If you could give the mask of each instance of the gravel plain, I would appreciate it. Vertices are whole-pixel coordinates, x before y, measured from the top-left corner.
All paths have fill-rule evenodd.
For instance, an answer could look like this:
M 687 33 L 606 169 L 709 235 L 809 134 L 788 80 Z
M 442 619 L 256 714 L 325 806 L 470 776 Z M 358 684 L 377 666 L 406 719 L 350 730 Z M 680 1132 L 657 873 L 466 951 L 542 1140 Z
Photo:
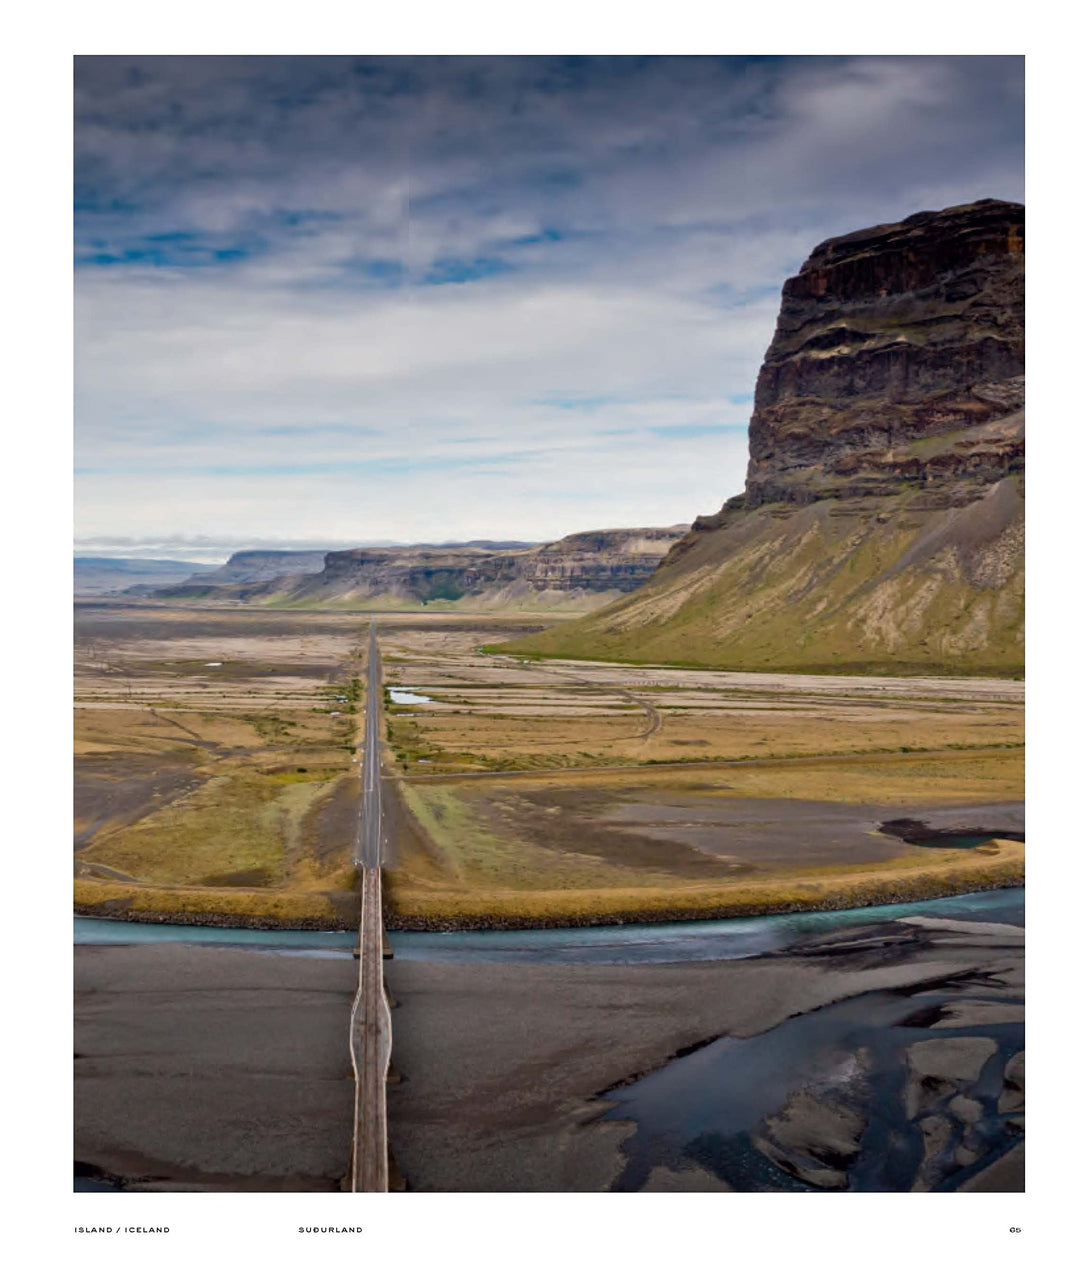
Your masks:
M 974 1059 L 970 1025 L 1017 1018 L 1022 989 L 1022 928 L 922 918 L 831 933 L 780 953 L 737 961 L 617 965 L 465 963 L 390 961 L 386 976 L 398 1005 L 393 1013 L 395 1081 L 388 1091 L 391 1149 L 409 1191 L 602 1191 L 623 1185 L 637 1130 L 633 1120 L 610 1120 L 611 1088 L 643 1085 L 642 1078 L 721 1037 L 748 1039 L 846 999 L 919 1010 L 904 1021 L 910 1038 L 935 1042 L 912 1062 L 895 1109 L 917 1114 L 926 1154 L 913 1160 L 916 1187 L 941 1190 L 1016 1190 L 1022 1185 L 1021 1151 L 980 1142 L 979 1103 L 997 1094 Z M 352 1092 L 345 1036 L 356 971 L 352 958 L 162 944 L 147 946 L 84 946 L 76 950 L 76 1064 L 75 1159 L 83 1171 L 140 1190 L 339 1190 L 349 1150 Z M 864 1135 L 857 1103 L 824 1093 L 816 1083 L 798 1086 L 779 1114 L 761 1122 L 762 1153 L 810 1189 L 843 1189 Z M 684 1154 L 649 1164 L 637 1190 L 730 1190 L 721 1168 Z M 1022 1127 L 1023 1059 L 998 1071 L 997 1102 L 1018 1139 Z M 978 1048 L 984 1056 L 996 1045 L 991 1034 Z M 807 1149 L 827 1162 L 808 1163 Z

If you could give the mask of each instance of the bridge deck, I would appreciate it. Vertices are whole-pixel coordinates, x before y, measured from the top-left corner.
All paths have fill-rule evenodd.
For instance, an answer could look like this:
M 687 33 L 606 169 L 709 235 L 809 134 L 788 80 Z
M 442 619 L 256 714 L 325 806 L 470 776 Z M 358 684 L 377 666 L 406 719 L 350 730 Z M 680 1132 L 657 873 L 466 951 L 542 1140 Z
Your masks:
M 386 1110 L 386 1084 L 391 1048 L 391 1020 L 383 979 L 383 927 L 381 898 L 382 828 L 380 738 L 381 667 L 374 620 L 369 641 L 362 775 L 363 792 L 360 825 L 354 861 L 362 870 L 362 909 L 358 943 L 359 979 L 351 1014 L 350 1045 L 355 1081 L 354 1121 L 351 1184 L 352 1191 L 387 1191 L 389 1179 Z

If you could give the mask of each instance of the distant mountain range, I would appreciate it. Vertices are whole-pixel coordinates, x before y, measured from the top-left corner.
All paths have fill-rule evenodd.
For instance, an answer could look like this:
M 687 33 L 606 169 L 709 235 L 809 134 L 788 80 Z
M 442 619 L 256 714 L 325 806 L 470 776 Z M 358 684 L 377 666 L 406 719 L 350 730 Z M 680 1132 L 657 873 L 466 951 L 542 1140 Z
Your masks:
M 124 594 L 129 597 L 200 604 L 237 604 L 279 607 L 324 607 L 348 610 L 436 608 L 470 610 L 591 610 L 643 584 L 690 525 L 684 524 L 664 528 L 612 529 L 574 534 L 552 543 L 477 540 L 458 544 L 371 547 L 334 551 L 249 550 L 237 552 L 222 566 L 193 568 L 190 564 L 167 564 L 172 570 L 155 581 L 136 575 L 113 569 L 109 587 L 76 588 L 76 594 Z M 135 568 L 152 566 L 131 560 L 96 560 Z
M 163 559 L 76 557 L 74 561 L 74 592 L 76 596 L 112 596 L 136 586 L 155 587 L 165 585 L 215 571 L 214 567 L 175 560 Z

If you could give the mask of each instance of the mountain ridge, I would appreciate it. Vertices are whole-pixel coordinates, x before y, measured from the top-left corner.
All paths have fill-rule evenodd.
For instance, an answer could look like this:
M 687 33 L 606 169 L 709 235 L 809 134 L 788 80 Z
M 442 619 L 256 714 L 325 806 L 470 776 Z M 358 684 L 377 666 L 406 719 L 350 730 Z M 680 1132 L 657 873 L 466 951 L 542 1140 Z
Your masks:
M 201 565 L 180 560 L 76 555 L 73 561 L 74 589 L 75 596 L 115 596 L 134 586 L 153 586 L 165 584 L 172 580 L 184 579 L 204 569 Z M 204 568 L 208 572 L 213 568 L 208 566 Z
M 468 542 L 461 545 L 373 547 L 328 551 L 317 560 L 305 557 L 304 569 L 289 570 L 286 559 L 257 560 L 254 567 L 237 554 L 214 577 L 197 577 L 193 582 L 164 587 L 148 595 L 158 599 L 274 606 L 325 607 L 348 610 L 427 607 L 460 610 L 587 610 L 640 586 L 657 567 L 671 545 L 687 532 L 687 523 L 664 528 L 603 529 L 571 534 L 557 541 L 519 547 L 513 542 Z

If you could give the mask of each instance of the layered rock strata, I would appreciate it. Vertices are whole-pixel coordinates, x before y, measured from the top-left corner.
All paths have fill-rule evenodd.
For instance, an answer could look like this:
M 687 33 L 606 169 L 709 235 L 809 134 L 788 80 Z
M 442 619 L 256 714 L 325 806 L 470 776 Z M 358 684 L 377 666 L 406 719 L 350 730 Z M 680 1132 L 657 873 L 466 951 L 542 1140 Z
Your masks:
M 285 575 L 316 573 L 323 566 L 324 550 L 244 550 L 232 554 L 227 562 L 209 574 L 191 576 L 193 582 L 212 585 L 247 584 L 273 579 Z
M 824 242 L 784 286 L 776 332 L 759 374 L 750 429 L 750 457 L 744 504 L 748 508 L 779 500 L 805 504 L 815 500 L 894 494 L 902 484 L 939 487 L 944 503 L 972 501 L 982 487 L 1023 468 L 1024 330 L 1024 212 L 1018 204 L 988 201 L 927 214 Z
M 699 518 L 646 587 L 603 611 L 520 644 L 524 650 L 602 658 L 653 659 L 742 668 L 1019 672 L 1023 659 L 1024 277 L 1024 208 L 1018 204 L 986 200 L 831 239 L 815 249 L 798 274 L 784 284 L 776 332 L 759 373 L 749 431 L 750 457 L 744 493 L 730 499 L 718 514 Z
M 686 534 L 686 524 L 667 528 L 617 529 L 580 533 L 538 546 L 510 549 L 490 545 L 374 547 L 329 552 L 321 558 L 321 567 L 297 574 L 284 574 L 248 583 L 220 583 L 208 590 L 205 582 L 158 591 L 161 597 L 259 603 L 354 607 L 379 604 L 407 607 L 436 603 L 467 607 L 596 606 L 639 587 L 651 576 L 673 543 Z

